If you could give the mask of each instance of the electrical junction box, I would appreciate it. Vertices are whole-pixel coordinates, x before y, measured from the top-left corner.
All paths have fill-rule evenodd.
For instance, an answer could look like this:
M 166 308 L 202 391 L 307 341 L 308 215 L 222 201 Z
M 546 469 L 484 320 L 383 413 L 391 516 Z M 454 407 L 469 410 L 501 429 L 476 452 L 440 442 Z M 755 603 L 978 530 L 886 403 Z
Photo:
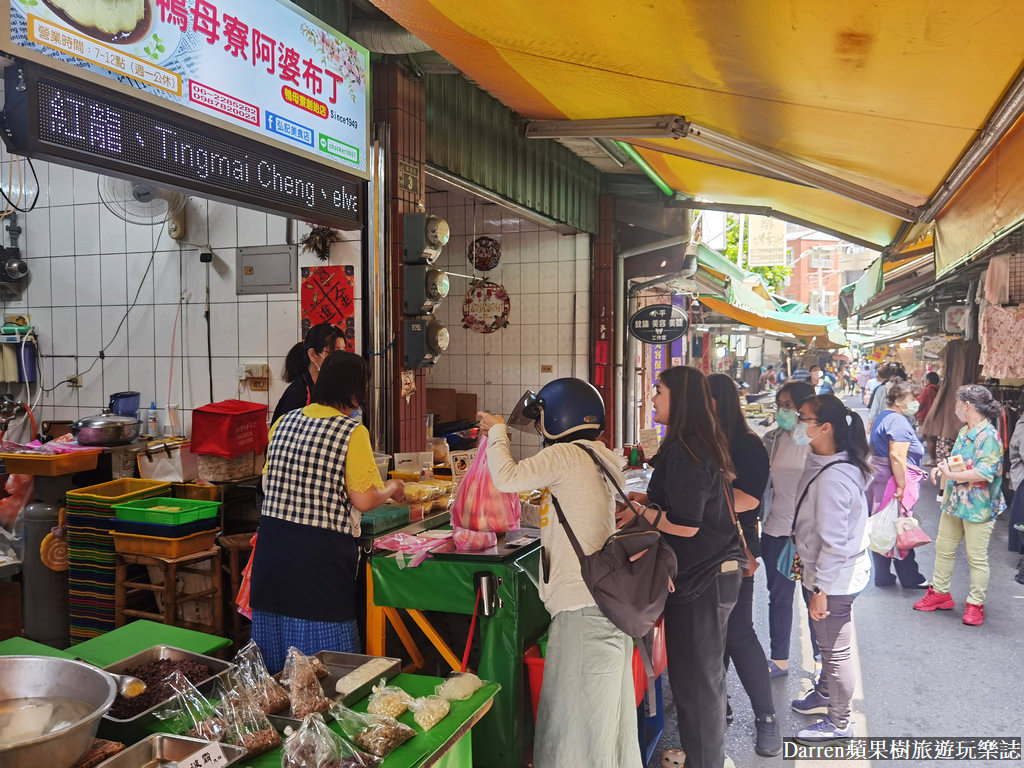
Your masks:
M 418 214 L 404 214 L 402 218 L 403 234 L 403 263 L 408 264 L 434 264 L 450 237 L 449 223 L 444 219 L 432 214 L 416 213 Z
M 410 318 L 405 319 L 403 340 L 404 350 L 404 364 L 407 369 L 425 368 L 432 367 L 440 356 L 449 348 L 449 331 L 435 318 L 428 317 Z
M 450 285 L 448 276 L 445 271 L 425 265 L 408 265 L 403 267 L 403 314 L 417 316 L 431 313 L 449 293 Z
M 247 247 L 236 249 L 236 295 L 294 293 L 298 292 L 298 247 L 294 245 L 277 245 L 273 246 Z

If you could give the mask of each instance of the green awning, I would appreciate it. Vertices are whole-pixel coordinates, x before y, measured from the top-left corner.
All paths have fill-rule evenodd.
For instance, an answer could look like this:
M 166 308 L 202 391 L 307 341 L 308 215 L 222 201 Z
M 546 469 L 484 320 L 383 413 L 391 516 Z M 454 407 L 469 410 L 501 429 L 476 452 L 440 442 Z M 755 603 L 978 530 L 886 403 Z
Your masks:
M 907 319 L 916 313 L 926 302 L 922 300 L 899 309 L 893 310 L 885 314 L 874 323 L 876 327 L 882 325 L 898 322 Z
M 854 284 L 854 293 L 853 310 L 856 312 L 882 290 L 884 284 L 883 277 L 883 258 L 878 258 L 871 265 L 865 273 Z

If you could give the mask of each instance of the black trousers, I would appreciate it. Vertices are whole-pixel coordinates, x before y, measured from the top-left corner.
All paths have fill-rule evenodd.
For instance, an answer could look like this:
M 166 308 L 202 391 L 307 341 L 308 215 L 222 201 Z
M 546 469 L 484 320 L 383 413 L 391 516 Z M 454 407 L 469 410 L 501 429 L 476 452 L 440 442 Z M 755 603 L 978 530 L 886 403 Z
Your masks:
M 876 586 L 883 586 L 894 583 L 897 577 L 901 585 L 905 587 L 913 587 L 926 582 L 926 577 L 922 575 L 917 564 L 914 550 L 910 550 L 907 557 L 902 560 L 887 557 L 876 552 L 871 552 L 874 568 L 874 579 Z M 896 576 L 891 575 L 893 566 L 895 568 Z
M 720 768 L 724 762 L 726 683 L 724 658 L 728 618 L 737 600 L 742 579 L 740 572 L 720 573 L 710 587 L 693 601 L 683 603 L 667 602 L 665 610 L 668 673 L 677 712 L 681 746 L 686 756 L 686 768 Z
M 737 674 L 750 700 L 755 717 L 775 713 L 767 661 L 763 648 L 753 627 L 752 612 L 754 585 L 754 577 L 742 578 L 736 604 L 728 617 L 725 656 L 725 664 L 727 669 L 730 659 L 735 666 Z

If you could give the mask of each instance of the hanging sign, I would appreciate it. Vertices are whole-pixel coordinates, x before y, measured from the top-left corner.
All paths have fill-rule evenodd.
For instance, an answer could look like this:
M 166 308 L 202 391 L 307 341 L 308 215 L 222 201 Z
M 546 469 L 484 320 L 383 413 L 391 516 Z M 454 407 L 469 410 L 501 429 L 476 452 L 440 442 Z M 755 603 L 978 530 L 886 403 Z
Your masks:
M 173 103 L 172 109 L 219 121 L 238 133 L 258 135 L 290 150 L 309 153 L 325 163 L 368 177 L 369 99 L 369 51 L 289 3 L 272 0 L 143 0 L 134 3 L 121 0 L 10 0 L 10 42 L 35 59 L 67 71 L 85 71 L 111 80 L 114 88 L 126 96 L 141 91 Z
M 748 267 L 759 267 L 786 266 L 786 225 L 784 221 L 762 216 L 750 215 L 748 222 Z
M 642 342 L 649 344 L 668 344 L 685 335 L 689 327 L 689 322 L 684 311 L 679 307 L 667 305 L 651 305 L 640 310 L 633 314 L 629 321 L 629 333 Z

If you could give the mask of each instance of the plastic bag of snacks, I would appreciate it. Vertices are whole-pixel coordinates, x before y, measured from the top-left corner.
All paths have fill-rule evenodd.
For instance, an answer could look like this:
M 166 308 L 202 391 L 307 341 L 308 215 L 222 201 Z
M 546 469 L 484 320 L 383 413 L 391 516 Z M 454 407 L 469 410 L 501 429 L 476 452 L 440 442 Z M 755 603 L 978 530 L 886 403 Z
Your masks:
M 481 551 L 497 545 L 497 534 L 487 531 L 475 531 L 455 526 L 453 529 L 453 541 L 457 551 L 461 552 L 474 551 Z
M 266 666 L 260 650 L 255 642 L 250 642 L 237 653 L 233 660 L 235 666 L 230 674 L 233 687 L 238 687 L 248 691 L 264 714 L 275 714 L 288 708 L 290 703 L 288 693 L 270 674 Z
M 281 675 L 281 682 L 288 690 L 291 703 L 292 716 L 298 720 L 309 714 L 326 710 L 331 702 L 325 696 L 314 667 L 309 658 L 293 646 L 288 649 L 285 665 Z
M 380 759 L 360 751 L 328 728 L 321 714 L 315 713 L 306 717 L 299 729 L 284 742 L 281 768 L 377 768 L 381 763 Z
M 503 493 L 498 491 L 491 476 L 487 463 L 486 448 L 487 441 L 485 436 L 481 441 L 476 455 L 469 469 L 461 480 L 456 491 L 451 511 L 451 519 L 453 526 L 476 531 L 490 531 L 498 533 L 518 529 L 520 521 L 520 507 L 518 493 Z
M 211 741 L 223 741 L 227 735 L 228 724 L 221 709 L 200 693 L 196 687 L 179 671 L 175 670 L 165 679 L 165 683 L 176 695 L 154 713 L 157 718 L 168 722 L 173 733 Z
M 368 714 L 388 716 L 396 719 L 407 710 L 412 699 L 405 691 L 396 686 L 388 686 L 386 678 L 381 678 L 377 685 L 373 687 L 367 708 Z
M 414 714 L 414 720 L 424 731 L 428 731 L 448 714 L 450 710 L 450 704 L 448 700 L 437 695 L 433 695 L 415 699 L 409 703 L 408 707 Z
M 234 744 L 245 747 L 248 757 L 255 756 L 281 745 L 281 737 L 270 723 L 266 715 L 261 711 L 257 702 L 243 689 L 234 688 L 228 691 L 221 703 L 228 726 L 228 736 L 226 740 Z
M 484 685 L 483 681 L 475 674 L 468 672 L 452 672 L 443 683 L 435 687 L 435 693 L 439 696 L 450 701 L 460 701 L 469 699 L 472 695 Z
M 392 751 L 415 735 L 415 730 L 391 717 L 357 713 L 334 701 L 330 707 L 331 713 L 339 724 L 346 737 L 360 748 L 377 757 L 384 758 Z

